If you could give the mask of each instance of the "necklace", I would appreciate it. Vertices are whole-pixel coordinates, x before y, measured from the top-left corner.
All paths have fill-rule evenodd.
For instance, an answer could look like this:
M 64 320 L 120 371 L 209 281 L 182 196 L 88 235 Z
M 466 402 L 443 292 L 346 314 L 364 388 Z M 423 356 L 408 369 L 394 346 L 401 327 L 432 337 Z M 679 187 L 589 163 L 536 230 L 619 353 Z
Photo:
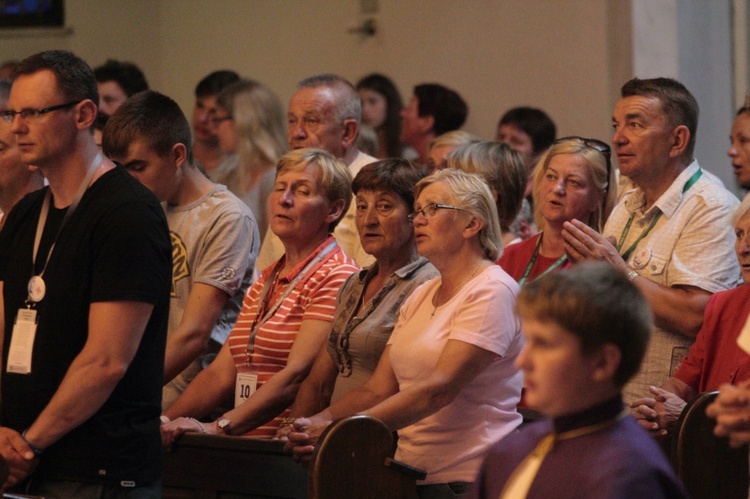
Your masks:
M 483 258 L 475 267 L 469 276 L 460 283 L 457 287 L 446 299 L 443 303 L 447 303 L 468 281 L 472 279 L 478 270 L 484 262 Z M 438 294 L 442 289 L 442 283 L 438 290 L 435 294 L 434 299 L 435 304 L 432 312 L 430 317 L 434 317 L 436 310 L 438 307 Z

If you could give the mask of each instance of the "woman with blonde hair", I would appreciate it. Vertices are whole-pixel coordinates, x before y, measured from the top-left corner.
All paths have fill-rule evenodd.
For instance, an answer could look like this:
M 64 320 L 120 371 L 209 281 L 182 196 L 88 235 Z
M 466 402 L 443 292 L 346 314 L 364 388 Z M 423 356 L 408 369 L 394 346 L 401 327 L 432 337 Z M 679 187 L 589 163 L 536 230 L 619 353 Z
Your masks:
M 288 149 L 286 134 L 284 110 L 277 96 L 263 84 L 252 80 L 243 79 L 225 88 L 217 98 L 217 106 L 219 110 L 212 121 L 215 126 L 221 149 L 226 153 L 239 155 L 237 167 L 218 178 L 217 182 L 224 184 L 250 207 L 254 214 L 261 234 L 265 233 L 268 225 L 267 208 L 266 203 L 273 186 L 275 174 L 275 165 Z
M 458 149 L 468 145 L 481 142 L 481 138 L 462 130 L 455 130 L 445 133 L 437 137 L 430 143 L 428 160 L 426 166 L 429 175 L 439 170 L 455 166 L 447 165 L 447 159 L 449 154 Z
M 578 137 L 566 137 L 557 140 L 541 158 L 534 170 L 534 185 L 533 192 L 536 222 L 540 230 L 539 234 L 520 243 L 508 247 L 498 263 L 521 285 L 554 270 L 569 267 L 572 263 L 567 257 L 562 235 L 563 223 L 574 219 L 581 220 L 595 230 L 600 232 L 616 201 L 616 186 L 610 158 L 611 152 L 610 147 L 602 141 Z
M 513 431 L 522 422 L 516 406 L 520 398 L 522 376 L 513 363 L 524 343 L 514 312 L 515 300 L 519 287 L 494 261 L 503 249 L 494 198 L 481 176 L 448 168 L 424 179 L 416 185 L 413 220 L 417 251 L 433 264 L 440 274 L 415 290 L 401 305 L 394 330 L 371 378 L 326 409 L 313 416 L 296 420 L 288 438 L 297 458 L 304 459 L 311 454 L 322 430 L 335 419 L 361 413 L 377 418 L 400 435 L 395 458 L 428 472 L 426 480 L 418 484 L 418 495 L 423 498 L 462 497 L 474 479 L 484 454 L 491 444 Z

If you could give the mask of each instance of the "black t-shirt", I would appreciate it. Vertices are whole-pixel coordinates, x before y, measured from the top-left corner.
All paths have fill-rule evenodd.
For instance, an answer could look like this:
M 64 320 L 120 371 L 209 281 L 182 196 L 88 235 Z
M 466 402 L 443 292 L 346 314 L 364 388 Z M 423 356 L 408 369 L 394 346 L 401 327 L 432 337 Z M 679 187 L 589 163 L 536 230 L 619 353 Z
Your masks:
M 91 302 L 135 301 L 153 304 L 154 308 L 134 359 L 109 398 L 93 416 L 47 449 L 36 472 L 50 478 L 80 481 L 134 482 L 138 485 L 149 485 L 161 476 L 159 420 L 171 277 L 171 248 L 166 220 L 161 206 L 152 194 L 120 166 L 101 176 L 85 193 L 79 205 L 60 233 L 43 277 L 47 289 L 45 298 L 36 305 L 38 322 L 32 358 L 31 375 L 5 373 L 13 326 L 18 309 L 25 306 L 27 282 L 32 275 L 32 251 L 38 218 L 47 188 L 28 195 L 10 212 L 0 235 L 0 281 L 4 282 L 5 326 L 2 389 L 2 425 L 22 432 L 31 425 L 53 396 L 71 363 L 87 341 L 89 307 Z M 37 258 L 37 268 L 41 269 L 65 211 L 51 208 Z

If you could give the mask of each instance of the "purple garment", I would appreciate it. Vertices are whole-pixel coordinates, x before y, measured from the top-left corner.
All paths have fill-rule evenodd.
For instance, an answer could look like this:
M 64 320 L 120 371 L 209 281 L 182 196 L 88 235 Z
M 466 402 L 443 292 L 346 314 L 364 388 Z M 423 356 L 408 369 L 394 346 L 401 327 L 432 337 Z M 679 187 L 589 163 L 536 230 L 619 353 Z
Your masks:
M 527 495 L 527 499 L 584 499 L 681 498 L 688 497 L 658 445 L 637 423 L 629 414 L 605 428 L 578 437 L 557 441 L 542 463 Z M 469 498 L 498 498 L 507 480 L 521 462 L 554 427 L 560 433 L 616 418 L 623 407 L 621 399 L 617 397 L 586 411 L 554 420 L 547 419 L 525 426 L 493 445 L 486 457 Z

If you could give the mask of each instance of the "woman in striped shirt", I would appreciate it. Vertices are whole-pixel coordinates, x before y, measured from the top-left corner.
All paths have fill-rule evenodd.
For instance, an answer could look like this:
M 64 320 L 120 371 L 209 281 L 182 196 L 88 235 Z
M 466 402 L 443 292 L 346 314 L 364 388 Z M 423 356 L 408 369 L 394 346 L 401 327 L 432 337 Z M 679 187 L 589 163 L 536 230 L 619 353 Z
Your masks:
M 279 160 L 274 188 L 269 198 L 270 228 L 284 243 L 285 253 L 280 260 L 266 269 L 248 291 L 234 329 L 213 363 L 201 372 L 162 417 L 162 442 L 168 448 L 185 430 L 212 434 L 273 436 L 295 397 L 331 327 L 338 290 L 347 278 L 358 269 L 355 262 L 340 249 L 331 234 L 351 202 L 351 177 L 345 165 L 324 150 L 302 149 L 290 152 Z M 198 421 L 233 396 L 234 408 L 209 424 Z

